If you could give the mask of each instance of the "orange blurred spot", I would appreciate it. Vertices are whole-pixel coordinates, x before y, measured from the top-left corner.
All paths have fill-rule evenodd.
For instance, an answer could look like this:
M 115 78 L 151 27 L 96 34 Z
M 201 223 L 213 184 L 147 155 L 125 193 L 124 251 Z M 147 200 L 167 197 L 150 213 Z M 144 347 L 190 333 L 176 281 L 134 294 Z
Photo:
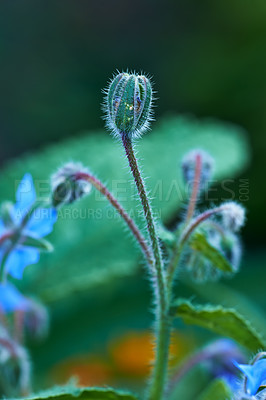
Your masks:
M 111 370 L 107 363 L 103 360 L 98 357 L 89 358 L 81 357 L 75 357 L 67 360 L 57 365 L 53 370 L 53 377 L 57 379 L 55 380 L 60 383 L 64 383 L 74 376 L 77 378 L 79 386 L 99 386 L 103 385 L 110 384 L 112 380 L 111 375 Z
M 109 348 L 110 353 L 118 370 L 122 373 L 125 374 L 137 376 L 148 376 L 151 366 L 154 361 L 154 337 L 152 333 L 147 331 L 142 332 L 130 332 L 121 337 L 116 339 L 110 343 Z M 191 347 L 192 341 L 183 335 L 176 333 L 174 333 L 171 338 L 170 353 L 170 361 L 169 363 L 170 367 L 174 366 L 188 351 Z
M 130 332 L 121 337 L 116 339 L 110 343 L 109 348 L 110 353 L 112 357 L 117 368 L 122 372 L 126 374 L 138 376 L 146 376 L 149 372 L 151 363 L 154 357 L 153 350 L 153 335 L 149 332 Z
M 172 367 L 179 363 L 182 358 L 190 351 L 193 346 L 193 342 L 192 338 L 186 336 L 186 338 L 184 335 L 177 332 L 173 332 L 171 336 L 170 353 L 169 366 Z

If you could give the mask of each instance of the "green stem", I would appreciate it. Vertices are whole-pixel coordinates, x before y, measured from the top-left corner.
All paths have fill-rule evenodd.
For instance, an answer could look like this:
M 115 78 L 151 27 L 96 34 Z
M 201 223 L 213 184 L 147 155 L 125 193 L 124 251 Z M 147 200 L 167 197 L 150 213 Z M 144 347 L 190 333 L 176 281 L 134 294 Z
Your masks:
M 5 268 L 5 264 L 10 253 L 13 247 L 11 247 L 5 251 L 2 258 L 0 265 L 0 281 L 1 283 L 5 283 L 7 278 L 7 274 Z
M 2 259 L 0 263 L 0 282 L 5 282 L 6 278 L 5 264 L 8 257 L 10 253 L 13 249 L 15 245 L 14 243 L 9 243 L 7 247 L 5 248 Z M 0 246 L 7 240 L 11 239 L 12 238 L 13 239 L 17 236 L 13 233 L 15 232 L 7 232 L 0 237 Z
M 187 213 L 186 218 L 186 224 L 190 221 L 194 214 L 195 208 L 197 202 L 200 186 L 200 182 L 202 166 L 202 159 L 200 154 L 196 154 L 195 167 L 195 173 L 192 191 L 190 199 Z
M 170 337 L 170 324 L 168 312 L 169 310 L 168 300 L 166 288 L 166 282 L 161 252 L 158 237 L 156 233 L 154 220 L 146 192 L 143 180 L 142 179 L 134 152 L 131 139 L 127 134 L 121 133 L 122 140 L 131 171 L 133 175 L 143 208 L 149 235 L 155 259 L 156 277 L 156 282 L 154 286 L 155 297 L 157 304 L 156 317 L 157 319 L 155 324 L 156 328 L 155 332 L 156 340 L 155 361 L 149 394 L 149 400 L 161 400 L 164 394 L 165 386 L 167 376 L 169 349 Z
M 154 259 L 152 255 L 148 245 L 145 239 L 136 225 L 134 221 L 128 214 L 119 202 L 103 184 L 103 183 L 94 176 L 88 173 L 77 173 L 75 178 L 78 180 L 84 180 L 90 183 L 104 196 L 105 196 L 110 203 L 117 211 L 124 220 L 139 244 L 142 251 L 151 269 L 153 269 L 154 263 Z M 154 270 L 150 272 L 154 275 Z
M 169 263 L 168 267 L 167 282 L 167 291 L 169 299 L 171 301 L 172 289 L 174 278 L 178 263 L 179 263 L 181 255 L 183 249 L 183 245 L 179 242 L 174 244 L 172 256 Z

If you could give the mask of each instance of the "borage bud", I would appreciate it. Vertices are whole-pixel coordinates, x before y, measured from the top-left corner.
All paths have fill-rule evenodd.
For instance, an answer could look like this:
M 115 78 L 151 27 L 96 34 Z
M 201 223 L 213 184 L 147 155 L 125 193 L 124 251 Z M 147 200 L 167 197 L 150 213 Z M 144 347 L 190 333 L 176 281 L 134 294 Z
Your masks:
M 126 73 L 120 73 L 114 77 L 114 78 L 106 91 L 106 96 L 104 104 L 105 117 L 107 122 L 107 126 L 115 136 L 119 136 L 121 134 L 126 134 L 131 138 L 135 138 L 139 136 L 148 128 L 149 122 L 151 119 L 151 109 L 153 96 L 152 87 L 150 81 L 146 76 Z
M 184 180 L 189 185 L 193 184 L 195 179 L 197 164 L 197 158 L 199 158 L 200 178 L 200 189 L 203 189 L 212 176 L 214 164 L 214 160 L 208 153 L 204 151 L 199 149 L 195 149 L 187 153 L 184 157 L 182 161 L 182 168 Z
M 52 202 L 54 207 L 60 206 L 64 204 L 70 204 L 86 195 L 90 193 L 91 189 L 91 184 L 83 180 L 76 179 L 77 174 L 82 173 L 88 173 L 88 170 L 80 163 L 69 162 L 60 168 L 56 173 L 52 175 L 51 181 L 52 191 Z
M 235 202 L 231 201 L 230 202 L 224 203 L 221 208 L 222 208 L 221 215 L 222 213 L 223 226 L 224 224 L 225 228 L 230 230 L 234 232 L 236 232 L 244 225 L 245 221 L 245 209 L 240 205 Z

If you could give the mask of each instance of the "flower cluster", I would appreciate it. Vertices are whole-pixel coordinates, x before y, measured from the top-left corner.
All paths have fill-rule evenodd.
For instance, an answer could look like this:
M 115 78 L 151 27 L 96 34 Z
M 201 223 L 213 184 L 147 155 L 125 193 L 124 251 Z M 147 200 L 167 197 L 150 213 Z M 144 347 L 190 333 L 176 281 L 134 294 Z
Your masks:
M 36 206 L 36 194 L 32 178 L 30 174 L 26 174 L 19 185 L 16 194 L 16 202 L 13 206 L 9 206 L 8 209 L 0 223 L 0 261 L 2 264 L 3 274 L 8 274 L 17 279 L 21 279 L 25 268 L 28 265 L 38 263 L 40 256 L 39 243 L 43 243 L 41 239 L 51 233 L 58 214 L 54 208 L 45 208 Z
M 57 219 L 57 211 L 51 207 L 45 208 L 38 203 L 32 177 L 30 174 L 26 174 L 18 186 L 15 204 L 4 203 L 1 209 L 0 230 L 0 314 L 7 314 L 12 317 L 11 321 L 15 324 L 16 315 L 21 314 L 23 318 L 20 328 L 22 331 L 26 330 L 33 336 L 41 336 L 47 327 L 47 314 L 43 306 L 26 297 L 9 281 L 9 277 L 17 279 L 21 279 L 26 266 L 37 263 L 40 257 L 40 250 L 50 251 L 52 246 L 43 238 L 52 232 L 54 224 Z M 0 390 L 5 394 L 16 396 L 27 392 L 30 381 L 30 371 L 27 352 L 20 344 L 15 336 L 21 336 L 11 325 L 5 326 L 5 318 L 3 318 L 1 324 L 0 342 L 1 348 L 0 364 L 1 374 L 5 378 L 0 383 L 5 384 Z M 13 387 L 10 382 L 14 382 Z
M 145 234 L 138 225 L 104 184 L 80 163 L 65 163 L 51 178 L 52 193 L 51 200 L 52 206 L 44 207 L 38 202 L 31 174 L 26 174 L 18 186 L 15 204 L 4 203 L 1 208 L 0 231 L 0 312 L 4 320 L 6 316 L 14 322 L 16 316 L 23 317 L 23 329 L 36 339 L 40 338 L 48 329 L 48 317 L 46 309 L 36 301 L 23 296 L 10 280 L 22 279 L 26 266 L 39 262 L 41 250 L 51 251 L 51 245 L 43 238 L 51 233 L 57 218 L 57 209 L 61 206 L 72 203 L 89 193 L 92 186 L 104 196 L 123 219 L 136 241 L 145 259 L 153 291 L 154 299 L 155 322 L 154 326 L 155 348 L 154 361 L 147 400 L 161 400 L 168 397 L 166 390 L 170 388 L 168 376 L 171 335 L 173 317 L 177 315 L 192 323 L 198 321 L 199 326 L 212 328 L 219 333 L 228 333 L 235 339 L 238 326 L 249 329 L 243 318 L 231 309 L 227 310 L 220 307 L 214 308 L 202 306 L 182 308 L 182 301 L 174 300 L 174 282 L 181 265 L 197 281 L 215 280 L 224 275 L 228 276 L 238 271 L 241 257 L 241 247 L 238 232 L 245 222 L 245 210 L 240 204 L 230 201 L 202 212 L 199 209 L 199 198 L 208 185 L 214 170 L 214 159 L 203 149 L 193 149 L 184 156 L 181 167 L 184 179 L 189 188 L 188 206 L 184 217 L 173 232 L 165 230 L 169 245 L 165 242 L 165 252 L 169 257 L 164 256 L 154 215 L 134 150 L 134 140 L 147 130 L 151 117 L 153 94 L 151 82 L 146 76 L 121 72 L 117 74 L 110 83 L 105 98 L 105 115 L 108 128 L 121 141 L 138 193 L 145 221 Z M 266 359 L 260 354 L 250 365 L 242 364 L 246 359 L 233 341 L 222 339 L 207 346 L 189 359 L 186 365 L 177 372 L 177 380 L 196 363 L 204 363 L 211 378 L 223 378 L 233 391 L 237 386 L 236 369 L 242 371 L 245 377 L 241 398 L 260 399 L 265 392 L 263 385 L 266 380 Z M 1 324 L 0 329 L 0 373 L 8 374 L 10 360 L 15 359 L 16 367 L 24 378 L 19 383 L 20 395 L 24 395 L 23 391 L 29 384 L 29 370 L 27 354 L 24 350 L 18 337 L 13 337 L 7 326 Z M 251 337 L 255 336 L 255 345 L 260 342 L 253 331 L 248 331 Z M 244 344 L 249 340 L 245 340 L 240 336 L 239 343 Z M 241 364 L 233 363 L 232 359 L 238 360 Z M 9 394 L 8 388 L 4 388 L 4 392 Z M 225 320 L 228 314 L 229 322 Z
M 243 207 L 234 201 L 229 201 L 202 213 L 197 212 L 197 204 L 200 192 L 207 189 L 207 184 L 212 175 L 214 161 L 205 151 L 199 150 L 192 150 L 184 158 L 182 164 L 183 174 L 185 182 L 191 186 L 191 196 L 185 223 L 185 231 L 189 232 L 187 244 L 187 251 L 184 260 L 184 267 L 196 281 L 201 282 L 209 280 L 217 280 L 223 275 L 230 275 L 238 271 L 241 258 L 241 247 L 239 238 L 236 233 L 244 225 L 245 219 L 245 211 Z M 229 263 L 231 267 L 230 272 L 226 271 L 222 268 L 217 268 L 218 262 L 215 252 L 220 255 L 219 258 L 224 257 L 224 264 Z M 197 214 L 195 218 L 193 214 Z

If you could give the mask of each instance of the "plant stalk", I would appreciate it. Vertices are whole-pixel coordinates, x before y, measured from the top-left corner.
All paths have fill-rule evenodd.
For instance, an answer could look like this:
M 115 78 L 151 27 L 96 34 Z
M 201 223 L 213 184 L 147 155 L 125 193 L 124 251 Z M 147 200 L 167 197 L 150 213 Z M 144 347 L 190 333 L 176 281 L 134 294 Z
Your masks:
M 109 190 L 104 186 L 102 182 L 92 175 L 88 173 L 82 173 L 77 173 L 75 178 L 78 180 L 84 180 L 90 183 L 104 196 L 105 196 L 110 203 L 117 211 L 124 220 L 139 244 L 141 249 L 148 264 L 153 268 L 154 264 L 154 259 L 147 243 L 145 239 L 136 225 L 134 221 L 128 214 L 122 206 Z M 154 271 L 153 272 L 154 275 Z
M 131 139 L 127 134 L 121 133 L 122 140 L 131 171 L 133 175 L 142 205 L 147 225 L 147 227 L 155 259 L 156 277 L 156 282 L 154 286 L 155 297 L 157 305 L 156 313 L 155 332 L 156 339 L 155 360 L 148 397 L 151 400 L 161 400 L 164 394 L 167 375 L 170 337 L 170 323 L 168 314 L 169 310 L 165 276 L 161 252 L 158 237 L 156 233 L 155 225 L 151 209 L 145 188 L 143 180 L 141 176 L 136 158 L 134 152 Z
M 202 166 L 202 159 L 200 154 L 196 154 L 195 167 L 195 173 L 192 191 L 190 199 L 187 213 L 186 218 L 186 225 L 190 221 L 194 214 L 195 208 L 197 202 L 200 186 L 200 182 Z

